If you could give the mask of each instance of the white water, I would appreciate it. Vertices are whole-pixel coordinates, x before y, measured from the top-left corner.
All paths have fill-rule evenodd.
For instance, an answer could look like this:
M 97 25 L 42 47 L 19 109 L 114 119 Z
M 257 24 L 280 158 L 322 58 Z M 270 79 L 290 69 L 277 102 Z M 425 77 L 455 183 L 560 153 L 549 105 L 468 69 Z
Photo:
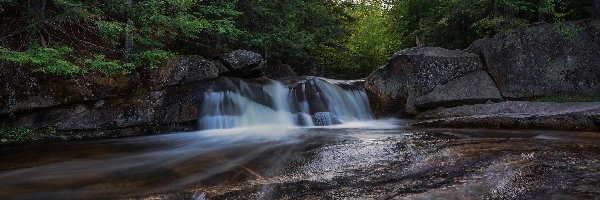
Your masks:
M 203 115 L 199 120 L 199 125 L 202 130 L 213 129 L 225 129 L 274 125 L 281 127 L 310 126 L 325 126 L 372 120 L 374 118 L 370 110 L 368 99 L 364 90 L 344 82 L 312 77 L 308 77 L 286 84 L 275 80 L 249 82 L 241 79 L 223 79 L 218 81 L 207 91 L 203 95 L 204 100 L 202 110 Z

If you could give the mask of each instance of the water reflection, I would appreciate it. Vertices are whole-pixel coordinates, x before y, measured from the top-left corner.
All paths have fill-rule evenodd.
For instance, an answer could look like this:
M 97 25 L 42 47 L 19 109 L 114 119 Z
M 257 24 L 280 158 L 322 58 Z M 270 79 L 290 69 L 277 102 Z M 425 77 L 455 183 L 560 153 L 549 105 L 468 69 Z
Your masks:
M 24 199 L 51 197 L 78 197 L 83 198 L 101 194 L 131 194 L 146 191 L 150 192 L 175 188 L 198 182 L 216 174 L 224 172 L 241 165 L 272 149 L 283 149 L 301 141 L 297 136 L 300 129 L 292 129 L 284 127 L 265 126 L 258 128 L 202 131 L 198 132 L 102 141 L 97 142 L 82 142 L 72 145 L 68 144 L 40 147 L 44 152 L 29 152 L 28 158 L 45 160 L 45 155 L 58 153 L 64 159 L 56 158 L 40 162 L 23 160 L 17 156 L 23 153 L 18 151 L 23 148 L 5 148 L 2 152 L 3 162 L 2 167 L 4 171 L 0 173 L 0 197 L 7 197 L 20 194 Z M 80 155 L 68 156 L 86 147 L 89 155 Z M 21 162 L 33 162 L 35 166 L 23 166 Z M 28 149 L 37 149 L 36 144 L 28 147 Z M 29 167 L 20 169 L 11 168 Z
M 3 147 L 0 152 L 0 199 L 79 199 L 149 197 L 185 198 L 200 197 L 239 199 L 314 198 L 382 198 L 392 197 L 429 198 L 445 196 L 481 198 L 513 194 L 517 197 L 527 197 L 529 191 L 543 194 L 572 192 L 589 196 L 599 190 L 580 191 L 582 184 L 594 186 L 594 171 L 600 169 L 600 134 L 581 132 L 463 129 L 422 129 L 402 126 L 403 122 L 395 120 L 360 122 L 328 127 L 298 128 L 277 125 L 219 130 L 211 130 L 187 133 L 97 141 Z M 565 190 L 551 189 L 552 184 L 565 180 L 575 182 Z M 551 177 L 570 178 L 564 180 Z M 522 187 L 528 190 L 516 191 Z

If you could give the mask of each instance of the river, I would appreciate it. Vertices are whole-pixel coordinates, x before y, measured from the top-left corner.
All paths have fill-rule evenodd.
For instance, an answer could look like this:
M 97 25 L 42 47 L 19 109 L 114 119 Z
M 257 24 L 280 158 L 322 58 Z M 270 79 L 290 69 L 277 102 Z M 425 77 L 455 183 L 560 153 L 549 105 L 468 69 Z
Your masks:
M 275 83 L 262 81 L 250 83 L 238 80 L 222 80 L 217 87 L 205 91 L 204 115 L 198 122 L 201 130 L 193 132 L 101 140 L 3 146 L 0 150 L 0 199 L 337 199 L 591 199 L 600 197 L 600 134 L 591 132 L 568 132 L 537 130 L 435 129 L 409 127 L 407 121 L 398 119 L 374 120 L 368 109 L 368 102 L 359 88 L 352 88 L 358 84 L 320 79 Z

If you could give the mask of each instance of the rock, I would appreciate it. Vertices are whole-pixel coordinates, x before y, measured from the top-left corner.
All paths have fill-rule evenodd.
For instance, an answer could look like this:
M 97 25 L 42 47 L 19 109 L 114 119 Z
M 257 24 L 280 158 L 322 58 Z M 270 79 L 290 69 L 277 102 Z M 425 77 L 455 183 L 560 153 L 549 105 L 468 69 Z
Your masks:
M 166 86 L 171 86 L 191 83 L 210 80 L 217 78 L 220 74 L 225 73 L 229 70 L 224 65 L 216 61 L 210 61 L 201 56 L 193 55 L 191 56 L 176 56 L 171 59 L 164 65 L 155 70 L 152 80 L 154 84 L 155 89 L 159 89 Z
M 190 123 L 195 126 L 197 125 L 197 121 L 200 117 L 200 111 L 204 98 L 204 93 L 199 91 L 204 91 L 206 86 L 211 82 L 207 82 L 201 84 L 183 85 L 176 88 L 172 88 L 165 90 L 161 100 L 162 100 L 161 105 L 157 108 L 157 110 L 153 120 L 159 124 L 173 124 Z
M 321 65 L 316 58 L 312 57 L 314 58 L 310 58 L 302 60 L 298 60 L 290 62 L 291 65 L 298 76 L 325 76 L 325 66 Z
M 441 108 L 424 112 L 417 115 L 416 118 L 421 120 L 411 125 L 429 127 L 464 128 L 497 128 L 520 129 L 545 129 L 558 130 L 581 131 L 600 131 L 600 102 L 586 103 L 558 103 L 536 102 L 501 102 L 503 103 L 468 105 L 451 108 Z
M 267 63 L 260 54 L 251 51 L 243 50 L 238 50 L 222 55 L 220 58 L 225 66 L 229 69 L 229 72 L 223 74 L 228 76 L 243 77 L 259 77 L 263 75 Z
M 437 87 L 431 92 L 425 95 L 418 97 L 415 104 L 419 109 L 427 109 L 439 107 L 450 107 L 469 104 L 474 104 L 485 103 L 489 101 L 498 102 L 503 100 L 501 95 L 490 76 L 483 70 L 476 71 L 449 82 L 444 85 Z
M 131 94 L 125 97 L 116 97 L 102 100 L 102 106 L 98 107 L 97 102 L 86 104 L 68 104 L 56 108 L 41 110 L 35 110 L 25 113 L 17 113 L 16 116 L 8 121 L 0 120 L 1 127 L 9 127 L 14 124 L 16 127 L 25 127 L 35 129 L 41 128 L 51 125 L 61 132 L 78 131 L 90 130 L 88 131 L 127 129 L 125 128 L 162 125 L 195 124 L 199 117 L 199 109 L 202 102 L 202 93 L 197 91 L 203 90 L 203 84 L 192 84 L 190 85 L 180 85 L 177 87 L 170 87 L 163 90 L 155 91 L 148 91 Z
M 416 110 L 415 105 L 416 98 L 432 91 L 436 87 L 473 71 L 482 69 L 482 63 L 477 55 L 457 50 L 449 50 L 441 48 L 431 47 L 425 47 L 423 48 L 412 48 L 401 51 L 393 55 L 386 65 L 378 69 L 366 78 L 365 85 L 373 111 L 378 115 L 398 115 L 415 114 Z
M 272 79 L 280 78 L 285 77 L 290 77 L 297 76 L 297 74 L 296 74 L 291 66 L 286 64 L 281 64 L 283 65 L 268 66 L 266 70 L 265 71 L 265 76 Z
M 600 41 L 600 20 L 586 21 L 566 22 L 558 24 L 538 24 L 518 31 L 514 33 L 501 33 L 492 38 L 482 39 L 475 42 L 469 47 L 468 51 L 479 54 L 486 64 L 486 69 L 490 74 L 504 97 L 512 99 L 529 99 L 542 96 L 565 95 L 587 95 L 600 94 Z
M 0 68 L 1 74 L 0 86 L 7 89 L 0 92 L 0 128 L 11 129 L 27 128 L 36 129 L 52 126 L 58 131 L 56 135 L 45 135 L 44 138 L 87 138 L 111 136 L 125 136 L 136 134 L 127 132 L 133 130 L 143 130 L 148 133 L 158 133 L 162 130 L 174 131 L 183 130 L 192 130 L 197 126 L 202 100 L 202 91 L 205 84 L 216 78 L 222 73 L 226 73 L 228 69 L 218 61 L 212 61 L 199 56 L 177 56 L 154 71 L 148 73 L 136 71 L 127 76 L 106 77 L 98 74 L 92 74 L 79 78 L 65 78 L 60 76 L 32 73 L 26 68 L 12 66 Z
M 132 89 L 132 81 L 130 77 L 124 76 L 117 76 L 107 77 L 95 75 L 89 75 L 82 78 L 74 79 L 60 76 L 29 72 L 31 66 L 22 65 L 16 66 L 12 66 L 6 63 L 0 63 L 0 88 L 2 89 L 0 93 L 0 115 L 12 115 L 17 112 L 25 112 L 30 110 L 46 108 L 77 102 L 91 101 L 109 97 L 121 93 L 126 93 Z

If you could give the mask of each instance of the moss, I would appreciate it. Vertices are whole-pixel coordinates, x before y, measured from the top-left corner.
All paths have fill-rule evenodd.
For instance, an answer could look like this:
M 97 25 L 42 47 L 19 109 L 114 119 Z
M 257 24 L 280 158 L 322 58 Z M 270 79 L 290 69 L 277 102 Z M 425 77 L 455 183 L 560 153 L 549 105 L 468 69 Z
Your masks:
M 557 96 L 542 97 L 534 100 L 534 101 L 539 102 L 554 102 L 558 103 L 571 102 L 600 102 L 600 95 L 585 96 L 581 95 L 555 95 Z

